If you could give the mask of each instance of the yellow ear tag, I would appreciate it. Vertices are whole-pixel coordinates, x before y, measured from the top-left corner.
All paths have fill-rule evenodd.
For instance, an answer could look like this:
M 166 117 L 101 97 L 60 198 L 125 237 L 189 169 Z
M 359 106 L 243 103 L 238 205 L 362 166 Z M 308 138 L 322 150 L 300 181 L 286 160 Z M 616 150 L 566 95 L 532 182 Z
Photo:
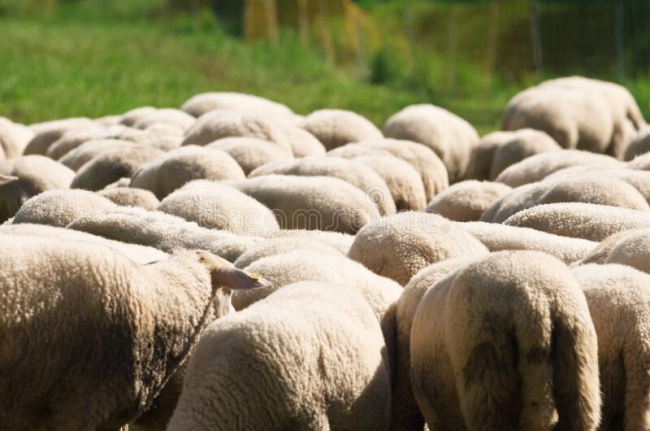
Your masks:
M 259 280 L 261 277 L 261 275 L 256 273 L 251 273 L 253 274 L 249 274 L 249 278 L 253 280 Z

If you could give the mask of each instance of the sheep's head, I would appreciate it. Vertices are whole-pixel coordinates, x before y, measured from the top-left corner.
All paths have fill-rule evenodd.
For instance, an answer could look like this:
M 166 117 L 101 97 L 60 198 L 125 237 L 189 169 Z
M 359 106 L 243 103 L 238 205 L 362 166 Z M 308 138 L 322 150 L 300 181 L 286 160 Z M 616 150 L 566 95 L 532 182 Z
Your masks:
M 1 186 L 12 183 L 19 180 L 19 178 L 15 176 L 5 175 L 0 173 L 0 186 Z

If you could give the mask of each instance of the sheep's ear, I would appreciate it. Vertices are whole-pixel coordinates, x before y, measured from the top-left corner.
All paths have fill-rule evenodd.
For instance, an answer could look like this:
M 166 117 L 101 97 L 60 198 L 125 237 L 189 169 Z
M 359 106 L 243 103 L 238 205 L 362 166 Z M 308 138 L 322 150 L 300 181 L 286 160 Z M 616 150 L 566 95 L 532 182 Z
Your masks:
M 14 182 L 19 180 L 19 178 L 15 176 L 0 174 L 0 186 L 3 186 Z
M 271 287 L 272 283 L 262 277 L 258 274 L 250 274 L 243 270 L 237 268 L 231 263 L 224 259 L 206 252 L 199 252 L 199 262 L 203 263 L 209 270 L 212 276 L 213 285 L 224 287 L 228 289 L 235 290 L 252 289 L 256 288 Z

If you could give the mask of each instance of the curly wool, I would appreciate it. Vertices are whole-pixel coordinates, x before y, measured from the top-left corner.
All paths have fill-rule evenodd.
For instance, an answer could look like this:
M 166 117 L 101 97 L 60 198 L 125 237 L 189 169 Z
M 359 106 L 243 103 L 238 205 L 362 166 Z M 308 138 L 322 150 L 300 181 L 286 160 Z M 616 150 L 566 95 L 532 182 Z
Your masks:
M 152 211 L 159 207 L 160 202 L 153 193 L 147 190 L 127 187 L 116 187 L 114 188 L 106 188 L 96 193 L 101 196 L 105 197 L 117 205 L 122 206 L 138 207 L 147 210 Z
M 305 250 L 318 252 L 327 255 L 341 256 L 343 253 L 336 249 L 331 247 L 325 243 L 314 239 L 301 237 L 280 237 L 276 238 L 265 239 L 249 249 L 234 262 L 235 267 L 243 269 L 255 262 L 266 257 L 287 253 L 299 250 Z
M 497 200 L 508 194 L 512 189 L 504 184 L 489 182 L 481 182 L 473 180 L 469 180 L 458 183 L 452 185 L 447 189 L 436 195 L 426 208 L 425 212 L 438 214 L 450 220 L 461 222 L 478 221 L 486 210 Z
M 66 132 L 73 129 L 93 128 L 97 126 L 92 119 L 86 118 L 69 118 L 65 119 L 52 121 L 30 126 L 31 129 L 35 134 L 26 146 L 23 153 L 25 155 L 45 155 L 50 145 L 60 138 Z
M 256 169 L 267 164 L 277 161 L 293 159 L 294 157 L 291 149 L 286 148 L 271 142 L 255 138 L 240 138 L 223 138 L 205 146 L 205 148 L 212 148 L 224 151 L 230 155 L 240 166 L 246 176 Z
M 300 126 L 318 139 L 328 151 L 335 148 L 351 143 L 372 139 L 379 139 L 383 137 L 381 131 L 373 124 L 368 120 L 360 115 L 350 111 L 334 109 L 321 109 L 313 112 L 304 118 Z
M 75 148 L 59 159 L 59 162 L 71 169 L 77 171 L 84 165 L 95 157 L 105 152 L 110 151 L 124 150 L 142 147 L 138 144 L 133 142 L 113 139 L 100 139 L 87 141 Z

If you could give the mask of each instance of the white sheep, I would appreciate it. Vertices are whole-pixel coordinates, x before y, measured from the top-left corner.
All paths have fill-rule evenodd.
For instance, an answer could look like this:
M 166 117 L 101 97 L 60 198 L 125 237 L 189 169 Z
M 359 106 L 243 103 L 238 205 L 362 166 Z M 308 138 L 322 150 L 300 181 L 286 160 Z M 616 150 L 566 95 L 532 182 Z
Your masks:
M 311 156 L 321 156 L 325 154 L 326 150 L 322 143 L 314 136 L 305 130 L 298 127 L 284 127 L 284 131 L 293 153 L 296 158 Z
M 650 229 L 644 228 L 623 231 L 608 237 L 604 240 L 588 255 L 583 258 L 582 264 L 594 263 L 603 264 L 619 264 L 629 266 L 646 273 L 650 273 L 650 264 L 649 260 L 650 254 Z
M 30 129 L 24 125 L 15 123 L 8 119 L 0 116 L 0 160 L 12 159 L 20 156 L 29 142 L 34 137 L 35 133 Z
M 242 93 L 220 92 L 210 92 L 198 94 L 190 98 L 183 104 L 181 109 L 187 113 L 195 117 L 200 117 L 209 112 L 217 109 L 221 110 L 225 109 L 247 113 L 267 114 L 281 117 L 285 116 L 291 118 L 295 114 L 286 106 L 276 102 L 256 96 Z
M 288 286 L 246 310 L 218 320 L 205 331 L 189 363 L 181 397 L 167 430 L 172 431 L 207 429 L 229 431 L 262 430 L 315 430 L 340 429 L 378 431 L 387 430 L 390 417 L 390 375 L 382 337 L 371 310 L 361 297 L 343 286 L 311 282 Z
M 650 360 L 650 346 L 648 342 L 648 329 L 650 325 L 650 276 L 629 267 L 618 265 L 592 265 L 574 267 L 572 271 L 584 291 L 598 338 L 598 351 L 601 385 L 603 395 L 602 418 L 599 430 L 604 431 L 626 430 L 630 431 L 650 429 L 650 377 L 648 373 L 648 364 Z
M 629 161 L 634 160 L 638 156 L 640 156 L 650 152 L 650 126 L 646 126 L 642 129 L 641 129 L 634 139 L 627 148 L 624 155 L 624 160 Z
M 207 252 L 180 252 L 165 260 L 149 265 L 137 264 L 121 254 L 101 245 L 57 239 L 4 235 L 0 244 L 4 258 L 0 264 L 5 277 L 0 285 L 3 296 L 0 331 L 6 350 L 3 355 L 0 412 L 0 421 L 5 429 L 118 429 L 132 421 L 147 408 L 160 389 L 192 349 L 211 317 L 229 309 L 228 300 L 230 289 L 251 288 L 268 284 L 264 279 L 253 278 Z
M 29 126 L 35 134 L 26 146 L 23 153 L 25 155 L 45 155 L 49 146 L 58 139 L 66 132 L 73 129 L 92 128 L 97 126 L 91 119 L 87 118 L 67 118 L 69 119 L 57 120 Z
M 567 267 L 558 260 L 544 253 L 528 251 L 506 251 L 491 254 L 460 268 L 441 280 L 425 294 L 418 307 L 413 322 L 410 347 L 412 385 L 417 402 L 430 429 L 504 430 L 508 429 L 537 430 L 564 429 L 595 431 L 599 425 L 601 402 L 599 383 L 597 337 L 585 298 L 580 286 Z
M 356 113 L 349 111 L 337 109 L 321 109 L 313 112 L 304 118 L 301 127 L 316 137 L 324 146 L 328 151 L 347 144 L 372 139 L 381 139 L 383 136 L 380 130 L 372 123 L 367 119 Z
M 232 138 L 223 138 L 205 146 L 205 148 L 219 149 L 229 154 L 240 166 L 247 176 L 255 169 L 272 162 L 293 159 L 293 153 L 290 148 L 284 147 L 271 142 L 255 138 L 237 137 Z
M 245 178 L 243 170 L 231 156 L 221 150 L 211 149 L 195 146 L 187 146 L 170 151 L 146 164 L 132 176 L 131 186 L 152 191 L 158 199 L 162 199 L 185 184 L 195 179 L 218 180 L 239 180 Z
M 287 253 L 299 250 L 315 251 L 327 255 L 336 255 L 340 256 L 345 254 L 323 242 L 314 239 L 302 237 L 278 237 L 263 240 L 249 249 L 238 258 L 234 263 L 235 267 L 243 269 L 255 262 L 266 257 Z
M 347 255 L 355 237 L 352 235 L 338 232 L 330 231 L 296 229 L 292 230 L 281 230 L 273 232 L 267 232 L 262 236 L 267 239 L 280 238 L 303 238 L 308 241 L 311 240 L 315 240 L 323 243 L 345 255 Z
M 121 115 L 121 119 L 119 123 L 129 127 L 133 127 L 139 120 L 145 116 L 155 112 L 157 108 L 150 106 L 145 106 L 143 107 L 138 107 L 130 110 Z
M 407 107 L 390 117 L 385 126 L 385 134 L 387 138 L 402 139 L 422 143 L 430 148 L 442 159 L 448 172 L 450 182 L 456 182 L 464 179 L 472 150 L 478 143 L 479 137 L 476 131 L 468 122 L 445 109 L 429 104 L 421 104 Z
M 105 197 L 117 205 L 122 206 L 126 206 L 139 207 L 148 210 L 154 210 L 159 207 L 160 202 L 152 192 L 142 189 L 127 187 L 115 187 L 111 188 L 106 188 L 97 192 L 101 196 Z
M 73 129 L 66 132 L 56 141 L 51 144 L 46 153 L 47 156 L 56 160 L 60 159 L 68 153 L 86 142 L 93 140 L 108 139 L 112 139 L 131 142 L 139 144 L 148 145 L 153 144 L 153 137 L 145 131 L 131 128 L 122 125 L 112 126 L 107 128 L 96 125 L 97 126 L 79 129 Z
M 358 232 L 348 254 L 351 259 L 361 263 L 373 272 L 396 281 L 403 286 L 421 269 L 437 262 L 462 255 L 473 255 L 487 252 L 486 247 L 476 238 L 455 226 L 453 222 L 437 215 L 413 212 L 405 212 L 371 222 Z
M 133 125 L 134 128 L 144 130 L 156 124 L 163 124 L 172 125 L 179 128 L 184 132 L 188 131 L 196 121 L 194 117 L 180 110 L 169 108 L 164 108 L 142 115 Z
M 270 231 L 276 231 L 280 229 L 273 212 L 255 199 L 231 187 L 217 182 L 202 180 L 194 180 L 169 195 L 161 201 L 158 211 L 176 216 L 196 223 L 200 226 L 212 229 L 223 230 L 237 234 L 261 236 Z
M 504 184 L 485 181 L 467 180 L 452 185 L 447 189 L 436 195 L 426 208 L 425 211 L 429 213 L 436 213 L 450 220 L 462 222 L 478 221 L 486 210 L 496 201 L 513 190 Z
M 134 148 L 139 148 L 142 146 L 134 142 L 111 139 L 101 139 L 99 140 L 91 140 L 85 142 L 69 152 L 59 160 L 60 163 L 75 171 L 77 171 L 85 164 L 102 153 L 107 151 L 124 150 Z

